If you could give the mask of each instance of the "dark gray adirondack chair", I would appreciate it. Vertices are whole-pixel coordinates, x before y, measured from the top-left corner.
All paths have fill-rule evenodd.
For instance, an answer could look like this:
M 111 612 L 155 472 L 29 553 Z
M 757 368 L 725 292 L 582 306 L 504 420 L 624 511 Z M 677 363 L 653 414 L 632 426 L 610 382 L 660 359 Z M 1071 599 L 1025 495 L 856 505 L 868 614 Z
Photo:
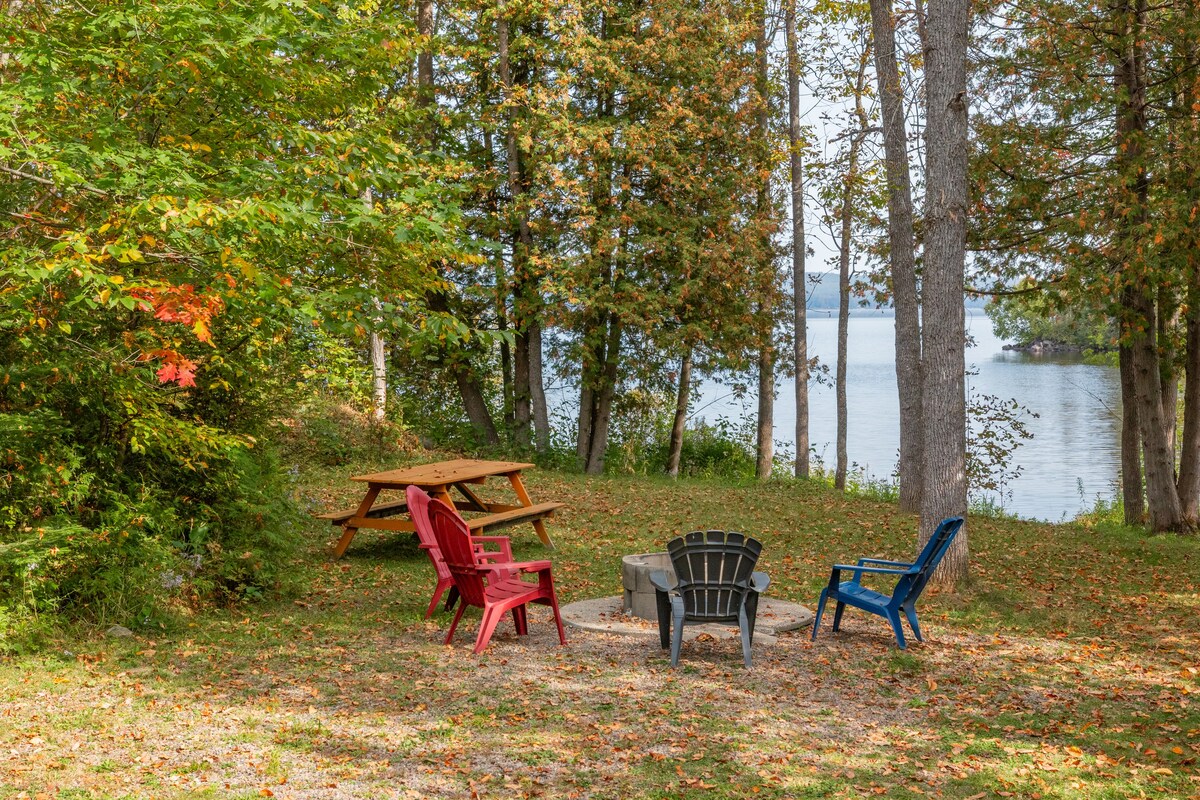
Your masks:
M 942 520 L 914 563 L 868 558 L 860 558 L 856 565 L 833 564 L 829 584 L 821 592 L 811 638 L 816 639 L 826 601 L 831 599 L 836 602 L 833 630 L 838 631 L 845 606 L 850 605 L 885 618 L 891 625 L 900 649 L 907 648 L 899 614 L 904 613 L 917 640 L 923 641 L 915 610 L 916 602 L 964 522 L 962 516 Z M 890 597 L 862 586 L 861 581 L 864 572 L 900 576 Z M 848 581 L 840 581 L 841 571 L 853 571 L 853 578 Z
M 651 572 L 650 579 L 656 590 L 657 606 L 661 645 L 665 649 L 670 646 L 672 667 L 678 664 L 685 623 L 737 623 L 741 634 L 745 666 L 751 667 L 751 648 L 759 595 L 769 586 L 769 577 L 763 572 L 753 571 L 762 549 L 761 543 L 740 533 L 712 530 L 691 532 L 667 543 L 677 582 L 672 586 L 664 569 Z

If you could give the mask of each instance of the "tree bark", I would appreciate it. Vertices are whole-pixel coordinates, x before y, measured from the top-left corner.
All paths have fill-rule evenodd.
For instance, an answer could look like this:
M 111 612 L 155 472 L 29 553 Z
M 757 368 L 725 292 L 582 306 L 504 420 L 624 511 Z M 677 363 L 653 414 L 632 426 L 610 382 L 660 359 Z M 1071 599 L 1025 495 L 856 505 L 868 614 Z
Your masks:
M 1160 376 L 1160 392 L 1162 400 L 1164 433 L 1167 437 L 1172 463 L 1176 463 L 1177 447 L 1177 434 L 1178 375 L 1175 362 L 1177 355 L 1174 345 L 1173 334 L 1179 323 L 1179 309 L 1177 300 L 1170 287 L 1159 285 L 1157 292 L 1157 343 L 1159 350 Z
M 1186 317 L 1186 355 L 1184 401 L 1184 424 L 1180 449 L 1180 463 L 1177 488 L 1185 521 L 1194 528 L 1200 519 L 1200 273 L 1193 269 L 1188 294 L 1188 309 Z
M 451 370 L 459 390 L 464 409 L 473 428 L 486 444 L 493 446 L 500 445 L 499 435 L 493 421 L 479 382 L 464 365 L 456 364 Z
M 877 81 L 881 105 L 888 201 L 889 255 L 893 294 L 897 380 L 900 410 L 899 503 L 902 510 L 917 511 L 921 506 L 923 458 L 922 367 L 920 312 L 914 253 L 914 229 L 903 91 L 898 69 L 894 17 L 890 0 L 870 0 Z M 918 17 L 923 26 L 923 13 Z
M 599 390 L 595 393 L 594 414 L 590 427 L 591 433 L 585 468 L 587 474 L 597 475 L 603 473 L 616 383 L 618 377 L 619 357 L 621 347 L 622 327 L 620 320 L 614 314 L 609 314 L 607 336 L 604 348 L 604 366 Z
M 379 423 L 386 418 L 388 373 L 387 352 L 383 337 L 373 329 L 369 335 L 369 355 L 372 371 L 372 398 L 371 417 Z M 362 200 L 365 209 L 369 214 L 374 208 L 372 188 L 368 187 L 363 191 Z M 373 302 L 378 310 L 380 301 L 377 296 Z M 377 325 L 383 322 L 377 317 L 372 324 Z
M 968 189 L 966 70 L 970 0 L 931 0 L 926 28 L 926 235 L 923 305 L 923 359 L 924 463 L 921 511 L 921 541 L 927 541 L 943 518 L 965 515 L 967 507 L 965 464 L 965 377 L 964 276 Z M 955 539 L 935 577 L 942 582 L 960 582 L 968 577 L 969 547 L 965 526 Z
M 795 375 L 794 397 L 796 410 L 795 433 L 796 448 L 795 477 L 807 479 L 810 473 L 809 408 L 808 386 L 809 376 L 807 345 L 806 300 L 806 245 L 804 221 L 804 183 L 802 153 L 803 145 L 800 117 L 800 75 L 796 25 L 796 0 L 786 0 L 785 22 L 787 55 L 791 197 L 793 300 L 794 308 L 793 366 Z
M 772 471 L 774 454 L 773 429 L 774 395 L 775 382 L 774 369 L 774 349 L 770 344 L 760 348 L 758 366 L 758 416 L 756 450 L 756 477 L 763 481 L 769 479 Z
M 1142 442 L 1147 501 L 1150 525 L 1153 531 L 1178 531 L 1184 529 L 1182 505 L 1176 488 L 1174 472 L 1174 459 L 1166 429 L 1163 409 L 1158 352 L 1155 340 L 1154 304 L 1143 289 L 1133 289 L 1129 311 L 1134 314 L 1136 331 L 1130 344 L 1133 356 L 1133 374 Z
M 1168 434 L 1157 336 L 1159 329 L 1153 286 L 1148 284 L 1147 265 L 1142 263 L 1141 228 L 1146 218 L 1149 195 L 1149 180 L 1143 145 L 1146 128 L 1146 94 L 1142 32 L 1146 0 L 1126 0 L 1116 10 L 1116 23 L 1120 45 L 1114 78 L 1118 92 L 1116 119 L 1117 166 L 1126 181 L 1126 195 L 1118 212 L 1125 221 L 1121 243 L 1124 260 L 1121 271 L 1125 287 L 1121 295 L 1130 325 L 1129 340 L 1142 450 L 1149 521 L 1153 531 L 1184 530 L 1183 509 L 1176 485 L 1174 455 L 1171 443 L 1173 431 Z
M 531 366 L 530 314 L 527 284 L 529 268 L 528 262 L 532 245 L 532 236 L 522 203 L 525 189 L 517 138 L 509 41 L 509 24 L 505 16 L 506 8 L 501 8 L 497 21 L 498 70 L 504 97 L 506 127 L 505 134 L 506 165 L 510 196 L 511 211 L 515 222 L 512 238 L 513 311 L 516 330 L 516 345 L 514 349 L 513 439 L 518 446 L 530 445 L 529 430 L 533 406 L 532 378 L 535 371 Z
M 369 336 L 370 355 L 371 359 L 373 383 L 372 404 L 372 417 L 377 421 L 383 421 L 386 415 L 387 395 L 387 363 L 385 342 L 377 332 L 372 331 Z
M 499 346 L 501 375 L 501 424 L 508 431 L 512 431 L 513 407 L 513 383 L 511 347 L 507 339 L 502 339 Z M 498 330 L 503 333 L 509 330 L 509 313 L 508 309 L 509 287 L 509 279 L 503 253 L 497 251 L 494 264 L 495 310 Z M 500 220 L 500 209 L 497 193 L 494 189 L 489 192 L 489 210 L 495 219 Z M 491 157 L 495 152 L 492 132 L 486 128 L 482 132 L 485 152 Z
M 434 28 L 434 9 L 433 0 L 418 0 L 417 9 L 417 32 L 424 40 L 423 45 L 418 53 L 417 59 L 418 73 L 418 95 L 420 105 L 426 106 L 432 105 L 434 100 L 434 79 L 433 54 L 431 40 Z
M 1144 516 L 1144 494 L 1141 463 L 1141 442 L 1138 415 L 1138 403 L 1134 378 L 1132 349 L 1126 344 L 1120 344 L 1118 355 L 1122 409 L 1121 448 L 1121 476 L 1124 520 L 1127 525 L 1142 525 Z M 1123 331 L 1121 339 L 1127 341 L 1127 333 Z
M 756 89 L 759 105 L 756 135 L 760 138 L 760 158 L 756 210 L 759 224 L 763 227 L 758 266 L 760 299 L 759 314 L 760 336 L 758 366 L 758 404 L 756 450 L 756 477 L 762 481 L 769 479 L 773 468 L 774 452 L 773 427 L 775 375 L 774 330 L 774 303 L 775 271 L 770 221 L 771 213 L 770 187 L 771 157 L 769 118 L 770 109 L 769 76 L 769 50 L 767 38 L 767 5 L 765 0 L 760 0 L 760 5 L 757 10 L 758 27 L 755 40 L 756 72 Z
M 839 245 L 839 291 L 838 350 L 835 383 L 837 413 L 835 489 L 845 491 L 848 468 L 847 440 L 848 416 L 846 379 L 847 373 L 849 304 L 850 298 L 850 266 L 855 198 L 858 181 L 859 155 L 869 121 L 862 102 L 865 89 L 867 64 L 870 57 L 870 45 L 868 40 L 861 55 L 854 91 L 854 115 L 859 128 L 851 137 L 846 170 L 843 180 L 842 204 L 839 213 L 840 222 Z
M 530 446 L 531 398 L 530 390 L 529 337 L 527 331 L 521 331 L 519 327 L 515 337 L 514 358 L 514 419 L 513 438 L 515 443 L 522 447 Z M 520 327 L 521 321 L 519 316 L 516 323 Z
M 847 196 L 843 198 L 841 234 L 839 253 L 839 303 L 836 375 L 835 379 L 836 395 L 836 460 L 834 482 L 835 489 L 842 491 L 846 489 L 847 467 L 847 443 L 848 415 L 846 383 L 848 346 L 850 225 L 849 193 L 850 189 L 848 180 L 846 190 Z
M 1179 471 L 1177 486 L 1186 524 L 1194 529 L 1200 522 L 1200 236 L 1193 227 L 1181 245 L 1188 253 L 1185 327 L 1184 384 L 1183 430 L 1179 451 Z M 1195 81 L 1189 81 L 1180 93 L 1178 104 L 1181 130 L 1176 134 L 1182 141 L 1191 141 L 1193 157 L 1200 153 L 1196 145 L 1200 138 L 1200 121 L 1193 112 L 1200 90 Z M 1192 27 L 1192 36 L 1181 48 L 1184 62 L 1194 74 L 1200 65 L 1200 28 Z M 1200 178 L 1188 171 L 1187 196 L 1194 208 L 1200 205 Z
M 691 378 L 693 351 L 689 345 L 681 359 L 677 390 L 677 399 L 670 437 L 667 467 L 667 474 L 673 478 L 677 478 L 679 474 L 681 454 L 691 388 Z
M 543 354 L 542 327 L 539 319 L 530 319 L 528 335 L 529 359 L 529 380 L 534 432 L 534 442 L 536 450 L 541 453 L 548 453 L 550 445 L 550 429 L 543 374 Z
M 585 373 L 581 378 L 580 403 L 577 431 L 577 462 L 580 469 L 586 470 L 592 442 L 594 422 L 596 414 L 596 395 Z

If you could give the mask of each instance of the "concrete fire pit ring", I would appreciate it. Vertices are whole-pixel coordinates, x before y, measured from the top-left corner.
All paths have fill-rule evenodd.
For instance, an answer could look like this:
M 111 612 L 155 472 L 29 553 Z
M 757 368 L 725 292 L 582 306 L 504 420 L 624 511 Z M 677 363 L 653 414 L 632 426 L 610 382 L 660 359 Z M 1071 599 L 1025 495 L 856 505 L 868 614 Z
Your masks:
M 668 552 L 626 555 L 622 559 L 623 610 L 625 614 L 653 621 L 657 620 L 656 592 L 650 581 L 651 572 L 661 570 L 667 574 L 668 584 L 674 582 L 674 571 Z

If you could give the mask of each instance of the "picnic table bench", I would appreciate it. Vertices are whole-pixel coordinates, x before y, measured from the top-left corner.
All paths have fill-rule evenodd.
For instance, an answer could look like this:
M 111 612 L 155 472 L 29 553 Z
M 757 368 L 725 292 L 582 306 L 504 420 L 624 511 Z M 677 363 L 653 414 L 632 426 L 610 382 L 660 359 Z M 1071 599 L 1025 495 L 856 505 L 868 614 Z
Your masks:
M 530 521 L 544 545 L 554 547 L 542 521 L 566 504 L 558 502 L 533 503 L 521 479 L 521 471 L 535 465 L 525 463 L 459 459 L 403 469 L 352 477 L 353 481 L 366 483 L 369 488 L 357 508 L 319 514 L 317 518 L 329 520 L 332 525 L 343 527 L 343 533 L 333 552 L 335 560 L 343 555 L 357 531 L 362 528 L 414 533 L 415 527 L 410 519 L 388 519 L 408 512 L 407 502 L 398 501 L 375 504 L 382 491 L 405 491 L 409 485 L 417 486 L 461 512 L 477 512 L 483 515 L 464 518 L 472 532 L 484 533 Z M 490 502 L 481 499 L 472 487 L 485 483 L 489 477 L 502 476 L 508 479 L 520 505 Z M 461 497 L 457 505 L 450 493 L 453 488 Z

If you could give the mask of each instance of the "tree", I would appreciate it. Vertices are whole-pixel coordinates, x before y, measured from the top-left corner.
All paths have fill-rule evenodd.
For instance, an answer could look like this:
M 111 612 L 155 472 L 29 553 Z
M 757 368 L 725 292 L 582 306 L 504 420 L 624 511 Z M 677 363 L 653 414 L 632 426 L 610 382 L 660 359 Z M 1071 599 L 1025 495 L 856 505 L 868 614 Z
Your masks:
M 792 271 L 793 329 L 793 369 L 795 377 L 795 390 L 794 397 L 796 409 L 795 433 L 796 447 L 795 476 L 802 479 L 809 477 L 809 410 L 808 395 L 809 365 L 807 349 L 806 279 L 805 268 L 806 246 L 804 222 L 804 190 L 803 139 L 800 118 L 800 69 L 796 25 L 796 0 L 786 0 L 785 17 L 785 35 L 787 54 L 789 165 L 791 184 Z
M 1122 466 L 1126 521 L 1141 522 L 1143 491 L 1153 530 L 1187 530 L 1195 524 L 1200 426 L 1187 401 L 1189 385 L 1196 399 L 1197 353 L 1191 344 L 1189 300 L 1196 271 L 1195 227 L 1190 221 L 1197 198 L 1197 149 L 1193 141 L 1197 21 L 1185 4 L 1169 3 L 1151 8 L 1134 1 L 1099 10 L 1081 3 L 1058 2 L 1004 10 L 1014 24 L 990 29 L 984 39 L 981 78 L 992 86 L 994 99 L 977 128 L 980 141 L 976 184 L 987 213 L 976 227 L 976 245 L 984 260 L 1006 281 L 1044 287 L 1055 308 L 1077 308 L 1081 316 L 1104 315 L 1115 320 L 1122 386 Z M 1185 370 L 1184 438 L 1176 443 L 1175 400 L 1180 369 Z M 1030 307 L 1042 301 L 1030 295 Z
M 576 443 L 579 465 L 588 472 L 602 472 L 619 388 L 656 382 L 692 348 L 746 352 L 758 343 L 747 309 L 757 296 L 747 264 L 762 236 L 752 217 L 758 190 L 743 179 L 757 155 L 757 106 L 747 100 L 754 86 L 754 63 L 746 52 L 754 34 L 753 18 L 722 2 L 698 8 L 666 2 L 650 8 L 627 6 L 587 7 L 568 69 L 572 79 L 570 118 L 558 157 L 567 167 L 563 193 L 570 199 L 563 239 L 559 290 L 566 300 L 564 318 L 570 338 L 566 352 L 580 376 L 580 403 Z M 691 37 L 697 29 L 706 31 L 703 44 Z
M 760 0 L 755 4 L 756 32 L 754 43 L 756 123 L 754 135 L 759 147 L 755 164 L 756 178 L 755 223 L 759 231 L 760 240 L 755 255 L 754 267 L 756 274 L 758 309 L 758 401 L 756 447 L 756 477 L 761 481 L 770 478 L 774 459 L 774 411 L 776 355 L 775 348 L 776 285 L 778 280 L 775 264 L 773 237 L 775 230 L 775 211 L 771 193 L 772 156 L 771 101 L 769 68 L 768 9 L 766 0 Z
M 862 192 L 864 179 L 860 166 L 860 155 L 864 140 L 869 132 L 869 121 L 863 100 L 866 90 L 867 66 L 871 52 L 870 38 L 861 39 L 858 62 L 851 89 L 854 105 L 852 119 L 854 127 L 850 131 L 844 171 L 841 177 L 840 205 L 837 212 L 838 232 L 839 313 L 838 320 L 838 351 L 836 371 L 837 439 L 836 443 L 835 488 L 845 491 L 848 467 L 847 445 L 848 411 L 846 383 L 852 242 L 855 216 Z
M 922 369 L 920 314 L 914 250 L 915 246 L 904 94 L 899 74 L 894 13 L 890 0 L 870 0 L 878 95 L 880 99 L 888 196 L 888 253 L 895 321 L 896 369 L 900 408 L 899 503 L 903 510 L 916 511 L 921 507 L 923 460 Z
M 966 514 L 966 465 L 964 279 L 968 203 L 967 82 L 967 52 L 970 12 L 970 0 L 930 0 L 925 43 L 926 133 L 926 228 L 922 299 L 923 453 L 924 462 L 921 510 L 922 541 L 927 541 L 943 518 Z M 961 581 L 967 577 L 969 555 L 967 531 L 961 530 L 938 572 L 945 581 Z
M 391 298 L 422 296 L 430 260 L 457 258 L 459 219 L 451 188 L 428 181 L 395 126 L 411 109 L 381 109 L 378 102 L 409 48 L 400 28 L 387 40 L 353 12 L 302 2 L 273 7 L 165 2 L 132 6 L 113 0 L 79 6 L 30 4 L 0 18 L 7 57 L 0 68 L 0 212 L 11 222 L 0 257 L 0 361 L 0 455 L 6 476 L 0 521 L 7 571 L 14 553 L 41 561 L 52 579 L 40 584 L 38 601 L 88 612 L 122 603 L 149 610 L 164 597 L 159 575 L 193 575 L 196 588 L 233 597 L 271 585 L 291 543 L 283 482 L 274 468 L 264 434 L 294 398 L 306 357 L 327 338 L 317 328 L 360 342 L 380 311 L 395 317 L 393 330 L 417 336 L 415 313 L 399 313 Z M 368 188 L 376 194 L 372 211 L 362 203 Z

